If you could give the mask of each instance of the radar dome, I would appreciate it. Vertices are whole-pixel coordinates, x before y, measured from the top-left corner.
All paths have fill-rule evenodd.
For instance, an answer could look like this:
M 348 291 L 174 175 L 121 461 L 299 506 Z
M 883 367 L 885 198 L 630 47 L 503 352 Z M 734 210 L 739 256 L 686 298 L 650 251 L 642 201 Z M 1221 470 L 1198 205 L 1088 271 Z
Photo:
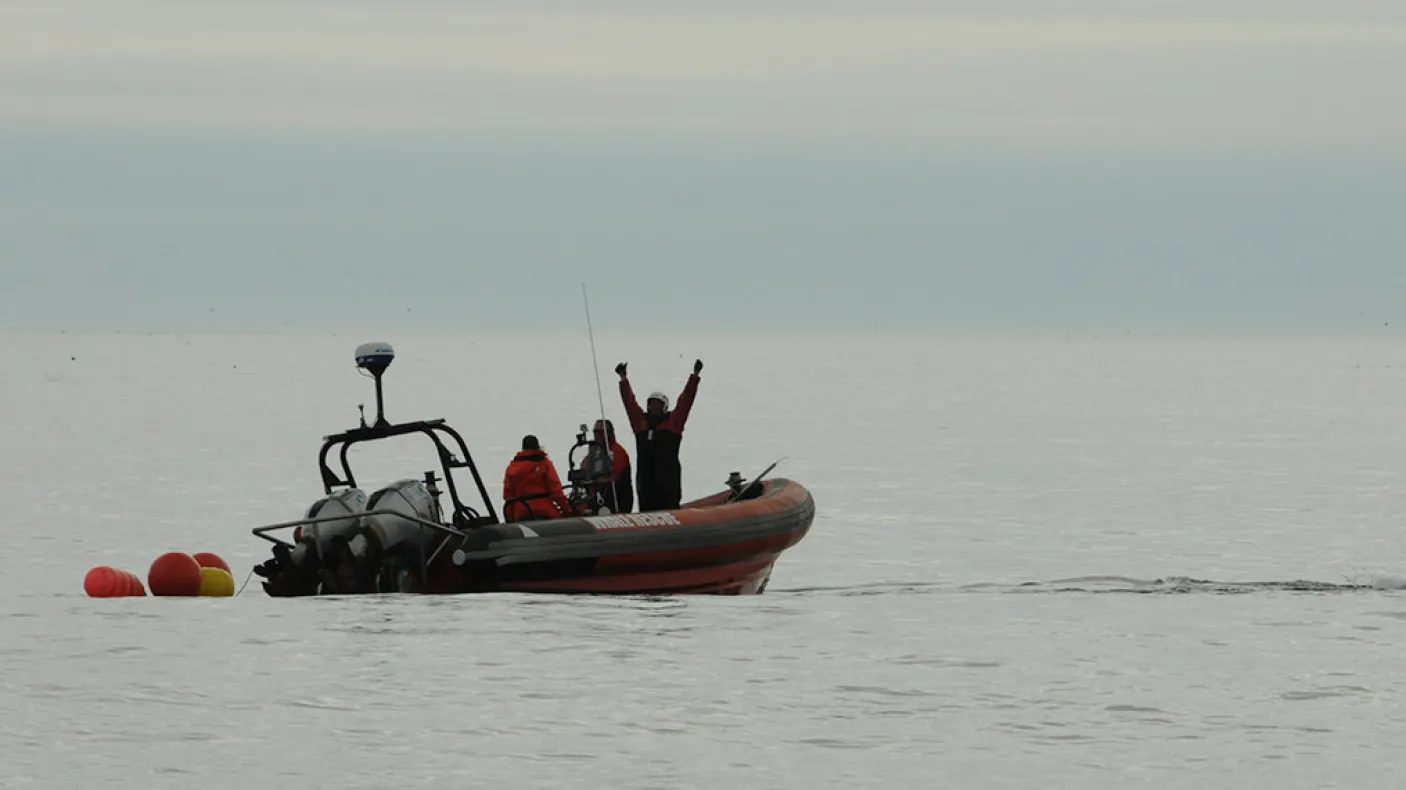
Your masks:
M 380 375 L 389 367 L 395 356 L 394 350 L 389 343 L 381 342 L 363 343 L 356 348 L 355 357 L 357 366 L 367 370 L 374 375 Z

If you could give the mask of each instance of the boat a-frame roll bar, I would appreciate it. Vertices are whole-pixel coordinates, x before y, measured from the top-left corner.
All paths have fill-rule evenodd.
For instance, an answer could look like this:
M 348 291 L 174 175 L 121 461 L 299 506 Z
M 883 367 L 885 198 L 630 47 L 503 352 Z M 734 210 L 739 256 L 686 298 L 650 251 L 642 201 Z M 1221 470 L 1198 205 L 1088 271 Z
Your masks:
M 324 441 L 319 453 L 318 462 L 325 493 L 331 495 L 337 487 L 357 487 L 357 482 L 348 462 L 348 452 L 354 444 L 423 432 L 435 445 L 453 507 L 452 523 L 463 530 L 499 521 L 489 495 L 462 436 L 443 418 L 399 424 L 379 423 L 323 437 Z M 466 468 L 470 471 L 487 512 L 486 518 L 461 500 L 452 469 Z M 328 454 L 339 445 L 338 457 L 342 476 L 338 476 L 328 464 Z M 445 434 L 457 445 L 463 461 L 447 446 L 438 434 Z
M 394 350 L 387 342 L 364 343 L 355 350 L 356 368 L 369 372 L 375 383 L 377 414 L 375 424 L 367 425 L 363 408 L 360 427 L 337 434 L 326 436 L 319 454 L 319 467 L 326 494 L 331 495 L 336 487 L 356 487 L 356 482 L 348 461 L 348 452 L 351 446 L 360 442 L 373 441 L 414 433 L 424 433 L 435 444 L 453 506 L 450 521 L 454 527 L 464 530 L 498 521 L 491 499 L 462 436 L 442 419 L 393 424 L 385 418 L 382 377 L 394 358 Z M 462 502 L 452 471 L 456 468 L 469 468 L 488 514 L 486 518 Z M 331 450 L 340 444 L 339 459 L 344 477 L 338 477 L 327 464 L 327 457 Z M 439 432 L 449 436 L 457 445 L 464 460 L 459 460 L 440 438 Z M 432 477 L 427 473 L 427 483 L 435 494 Z
M 353 488 L 358 486 L 348 460 L 349 449 L 355 444 L 417 433 L 427 435 L 435 445 L 452 505 L 449 525 L 434 524 L 397 513 L 396 515 L 432 528 L 457 534 L 484 525 L 500 523 L 492 502 L 463 437 L 442 418 L 394 424 L 385 419 L 382 376 L 394 358 L 394 351 L 388 343 L 366 343 L 356 348 L 356 366 L 369 372 L 375 380 L 377 415 L 374 423 L 368 426 L 363 409 L 360 427 L 325 436 L 317 458 L 325 494 L 331 496 L 338 487 Z M 470 471 L 487 513 L 483 515 L 462 501 L 452 470 L 463 468 Z M 263 533 L 268 531 L 347 517 L 340 516 L 301 519 L 255 528 L 254 534 L 276 543 L 282 542 Z M 328 457 L 334 448 L 338 448 L 337 456 L 341 471 L 340 475 L 328 464 Z M 437 496 L 432 472 L 426 472 L 426 482 L 433 496 Z M 458 449 L 458 456 L 440 435 L 446 435 Z M 356 514 L 367 515 L 381 511 Z

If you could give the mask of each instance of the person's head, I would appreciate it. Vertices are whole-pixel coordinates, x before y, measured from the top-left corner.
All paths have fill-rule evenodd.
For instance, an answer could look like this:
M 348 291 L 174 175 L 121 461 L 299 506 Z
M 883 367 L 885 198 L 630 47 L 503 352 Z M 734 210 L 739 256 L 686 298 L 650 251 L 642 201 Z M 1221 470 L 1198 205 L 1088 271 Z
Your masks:
M 522 440 L 522 450 L 527 451 L 537 451 L 541 450 L 538 438 L 534 435 L 525 435 Z
M 656 391 L 650 394 L 647 400 L 646 406 L 646 410 L 649 417 L 657 420 L 661 419 L 667 415 L 669 402 L 668 398 L 664 393 Z
M 593 433 L 594 439 L 598 442 L 614 442 L 615 438 L 613 423 L 609 420 L 597 420 L 594 425 Z

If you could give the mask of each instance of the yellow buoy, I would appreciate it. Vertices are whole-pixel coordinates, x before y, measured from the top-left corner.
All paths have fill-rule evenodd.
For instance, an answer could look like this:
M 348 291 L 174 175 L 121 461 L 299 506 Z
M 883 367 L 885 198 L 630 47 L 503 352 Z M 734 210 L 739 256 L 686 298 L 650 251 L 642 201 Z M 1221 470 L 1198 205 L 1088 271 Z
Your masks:
M 201 575 L 201 581 L 198 596 L 213 597 L 229 597 L 234 595 L 235 589 L 235 583 L 231 574 L 220 567 L 203 567 L 200 569 Z

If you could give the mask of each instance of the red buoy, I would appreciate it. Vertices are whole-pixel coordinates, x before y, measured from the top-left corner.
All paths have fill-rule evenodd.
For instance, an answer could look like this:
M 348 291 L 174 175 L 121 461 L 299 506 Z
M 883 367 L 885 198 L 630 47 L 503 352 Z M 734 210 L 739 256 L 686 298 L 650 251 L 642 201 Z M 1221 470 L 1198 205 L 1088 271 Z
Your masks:
M 201 587 L 202 577 L 199 563 L 190 555 L 180 552 L 169 552 L 157 558 L 153 563 L 148 573 L 148 584 L 154 596 L 197 596 Z
M 113 597 L 113 583 L 117 577 L 114 569 L 106 566 L 99 566 L 90 570 L 86 575 L 84 581 L 85 592 L 91 597 Z
M 105 566 L 99 566 L 90 570 L 84 580 L 84 589 L 89 596 L 101 598 L 112 597 L 145 596 L 146 592 L 139 578 L 129 572 Z
M 192 555 L 201 568 L 209 567 L 213 567 L 222 569 L 228 573 L 232 573 L 231 569 L 223 559 L 214 553 L 208 552 L 202 552 Z

